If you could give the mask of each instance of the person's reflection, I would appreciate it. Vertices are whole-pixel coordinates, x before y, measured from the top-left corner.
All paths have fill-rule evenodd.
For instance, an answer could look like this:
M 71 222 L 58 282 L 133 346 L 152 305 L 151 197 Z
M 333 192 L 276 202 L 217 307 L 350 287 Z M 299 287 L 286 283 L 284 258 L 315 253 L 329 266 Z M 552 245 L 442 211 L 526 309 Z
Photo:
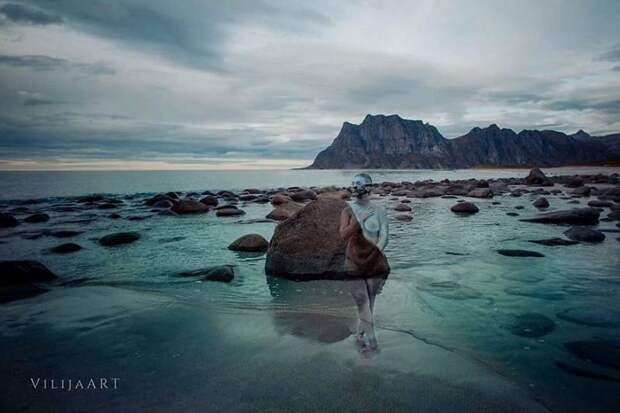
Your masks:
M 372 352 L 378 350 L 378 346 L 374 328 L 374 304 L 376 296 L 380 291 L 390 270 L 386 257 L 382 252 L 388 243 L 388 223 L 385 208 L 380 205 L 371 202 L 367 186 L 372 183 L 369 174 L 357 174 L 353 179 L 352 185 L 355 193 L 355 199 L 350 205 L 342 211 L 340 219 L 340 234 L 346 244 L 345 268 L 350 281 L 351 292 L 357 306 L 359 319 L 356 335 L 356 342 L 362 352 Z

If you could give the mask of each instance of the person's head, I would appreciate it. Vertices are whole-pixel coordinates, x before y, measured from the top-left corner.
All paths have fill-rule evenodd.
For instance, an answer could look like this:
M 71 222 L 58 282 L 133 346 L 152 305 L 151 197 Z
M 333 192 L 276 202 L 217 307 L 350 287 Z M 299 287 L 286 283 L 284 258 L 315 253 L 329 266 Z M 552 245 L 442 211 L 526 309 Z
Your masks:
M 352 180 L 352 185 L 354 189 L 355 193 L 358 197 L 362 197 L 368 193 L 367 186 L 372 184 L 372 179 L 368 174 L 364 173 L 359 173 L 354 176 Z

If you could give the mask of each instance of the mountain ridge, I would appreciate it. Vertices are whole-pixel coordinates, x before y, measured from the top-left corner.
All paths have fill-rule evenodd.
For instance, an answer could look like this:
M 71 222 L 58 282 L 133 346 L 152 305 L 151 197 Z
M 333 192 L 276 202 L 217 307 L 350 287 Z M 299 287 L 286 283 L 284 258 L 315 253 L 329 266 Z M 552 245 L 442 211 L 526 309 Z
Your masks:
M 494 166 L 536 165 L 545 167 L 594 162 L 615 161 L 620 160 L 620 134 L 600 136 L 591 136 L 582 130 L 570 135 L 558 131 L 525 129 L 519 132 L 493 124 L 485 128 L 475 127 L 465 134 L 451 139 L 445 138 L 434 125 L 418 120 L 409 120 L 396 115 L 374 115 L 368 114 L 359 125 L 344 121 L 339 133 L 330 146 L 318 153 L 313 163 L 305 169 L 440 169 L 471 168 L 479 165 Z

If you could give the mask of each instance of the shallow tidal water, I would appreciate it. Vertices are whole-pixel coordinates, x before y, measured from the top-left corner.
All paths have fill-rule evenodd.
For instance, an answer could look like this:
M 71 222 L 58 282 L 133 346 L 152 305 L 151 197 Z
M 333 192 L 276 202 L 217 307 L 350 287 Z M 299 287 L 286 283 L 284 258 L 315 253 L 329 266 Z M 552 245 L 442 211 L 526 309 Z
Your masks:
M 566 227 L 519 222 L 540 212 L 530 204 L 537 196 L 474 199 L 481 212 L 470 216 L 457 216 L 448 209 L 456 200 L 439 198 L 411 199 L 412 222 L 394 220 L 396 201 L 378 197 L 375 202 L 385 202 L 390 220 L 390 237 L 386 252 L 392 271 L 376 301 L 375 313 L 380 352 L 369 358 L 357 353 L 352 335 L 356 320 L 355 305 L 346 281 L 293 282 L 264 275 L 265 255 L 231 252 L 226 247 L 242 234 L 259 233 L 269 240 L 276 224 L 262 220 L 272 209 L 270 204 L 240 203 L 247 215 L 220 219 L 213 213 L 180 217 L 155 215 L 142 203 L 147 193 L 172 190 L 267 188 L 292 185 L 346 185 L 352 173 L 345 171 L 292 171 L 279 181 L 267 172 L 261 177 L 252 172 L 202 184 L 195 174 L 145 182 L 130 182 L 115 192 L 107 179 L 80 178 L 79 190 L 39 176 L 48 188 L 35 192 L 42 184 L 20 175 L 4 175 L 2 203 L 12 208 L 15 200 L 52 197 L 28 208 L 50 214 L 50 222 L 0 229 L 0 259 L 39 259 L 61 279 L 48 293 L 0 305 L 1 383 L 5 391 L 0 400 L 1 411 L 120 411 L 437 411 L 616 411 L 620 388 L 620 371 L 574 357 L 563 344 L 578 340 L 620 340 L 620 234 L 609 232 L 604 243 L 554 247 L 531 244 L 528 240 L 561 236 Z M 31 389 L 29 377 L 120 377 L 119 390 L 104 392 L 42 392 Z M 97 192 L 115 193 L 126 202 L 121 219 L 109 219 L 110 210 L 55 211 L 63 197 Z M 375 181 L 484 177 L 522 176 L 525 171 L 468 171 L 459 176 L 457 171 L 372 171 Z M 229 285 L 179 277 L 177 273 L 218 265 L 234 265 L 235 278 Z M 127 230 L 140 232 L 141 240 L 125 246 L 105 249 L 96 242 L 102 235 Z M 554 325 L 538 338 L 514 334 L 515 320 L 525 320 L 528 331 L 542 328 L 532 313 L 548 317 Z M 44 228 L 84 231 L 73 238 L 28 237 Z M 49 254 L 48 249 L 63 242 L 77 242 L 84 250 L 66 255 Z M 544 253 L 543 258 L 501 256 L 496 249 L 525 249 Z M 556 196 L 549 196 L 550 211 L 578 206 Z M 613 222 L 600 222 L 597 229 L 618 229 Z M 600 378 L 587 377 L 574 371 L 596 372 Z M 131 215 L 147 217 L 139 222 L 125 219 Z M 506 212 L 519 212 L 519 217 L 506 216 Z

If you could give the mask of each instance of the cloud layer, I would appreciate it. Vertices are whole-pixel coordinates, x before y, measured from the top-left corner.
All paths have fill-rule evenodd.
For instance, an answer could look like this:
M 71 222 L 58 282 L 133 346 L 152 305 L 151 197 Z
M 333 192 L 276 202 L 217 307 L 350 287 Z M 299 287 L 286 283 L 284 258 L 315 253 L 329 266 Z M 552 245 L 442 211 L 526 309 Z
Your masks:
M 185 0 L 182 7 L 167 0 L 27 0 L 0 4 L 0 167 L 51 167 L 68 163 L 112 165 L 199 165 L 203 167 L 298 166 L 311 159 L 335 137 L 343 121 L 360 122 L 366 113 L 395 113 L 435 124 L 447 138 L 463 134 L 473 127 L 496 123 L 508 128 L 551 128 L 571 133 L 581 128 L 594 135 L 620 131 L 620 28 L 620 3 L 613 1 L 586 2 L 572 1 L 479 1 L 389 1 L 303 2 L 260 0 Z

